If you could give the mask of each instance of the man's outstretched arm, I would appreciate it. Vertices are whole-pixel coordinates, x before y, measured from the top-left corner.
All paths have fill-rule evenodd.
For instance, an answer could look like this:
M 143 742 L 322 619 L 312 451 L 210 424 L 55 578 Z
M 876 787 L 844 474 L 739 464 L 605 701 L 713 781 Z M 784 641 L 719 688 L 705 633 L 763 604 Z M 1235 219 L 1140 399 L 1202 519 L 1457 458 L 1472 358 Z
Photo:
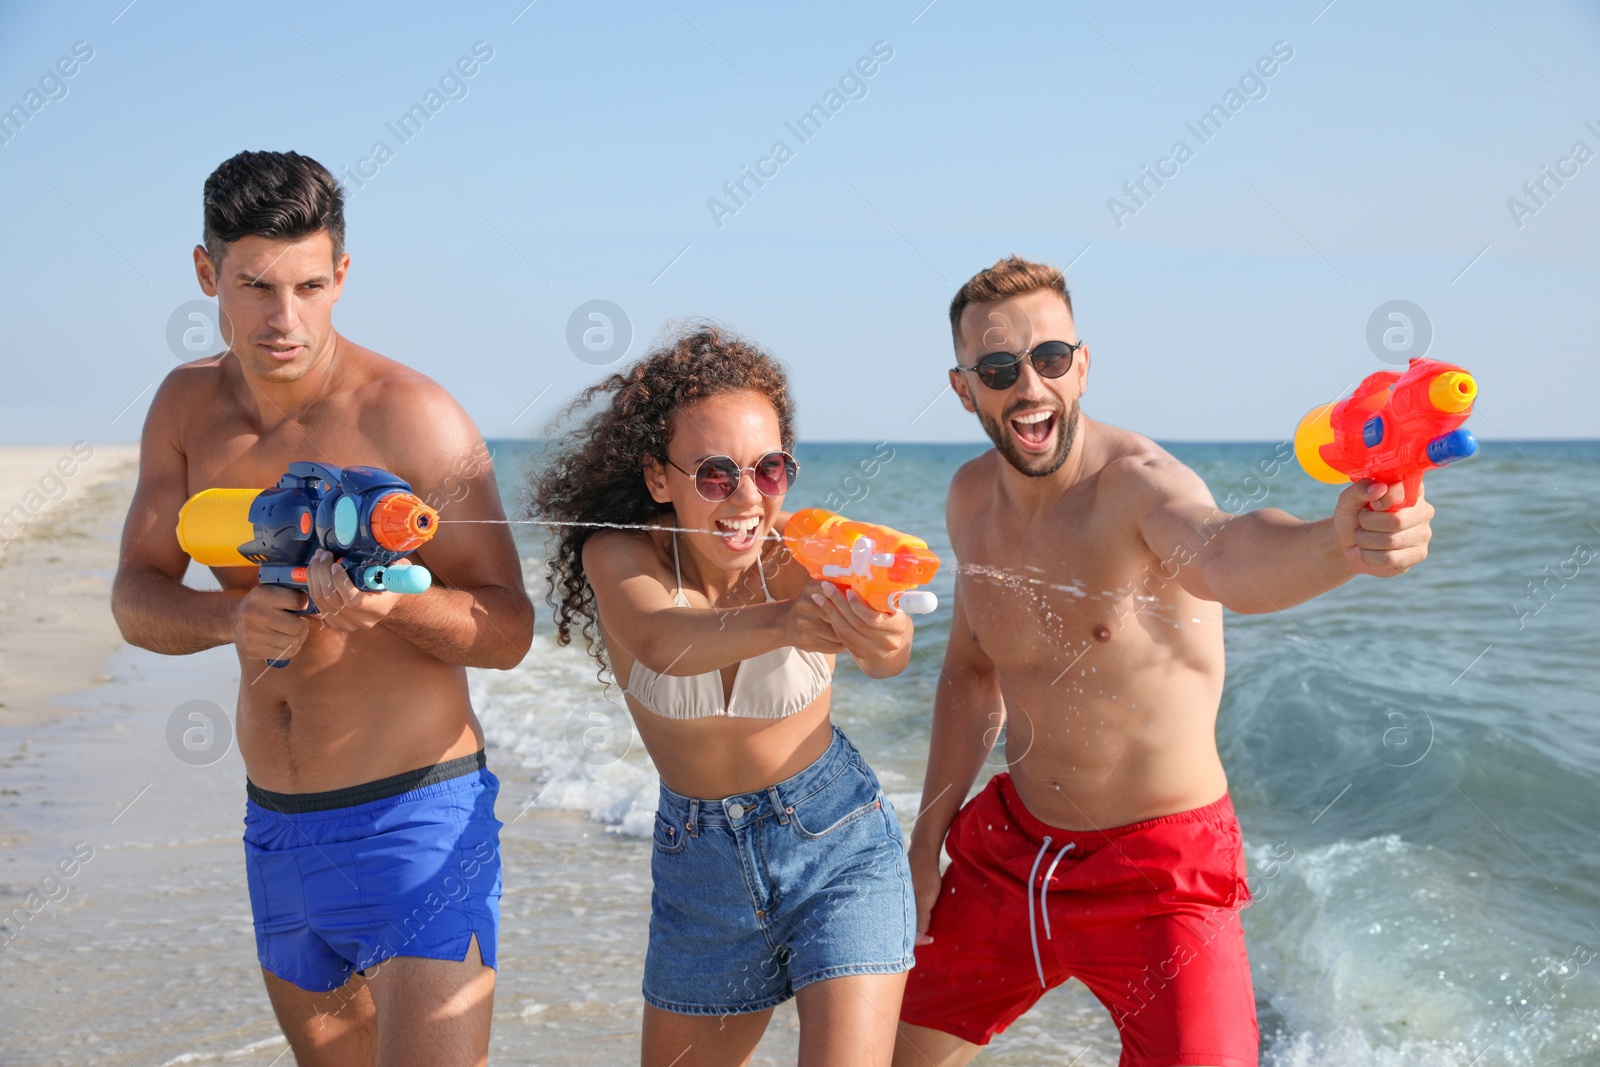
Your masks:
M 1120 461 L 1127 469 L 1119 474 L 1144 501 L 1139 529 L 1147 545 L 1160 561 L 1162 576 L 1176 579 L 1189 593 L 1241 613 L 1262 613 L 1291 607 L 1345 583 L 1358 573 L 1391 578 L 1426 558 L 1434 509 L 1422 496 L 1411 506 L 1395 511 L 1404 501 L 1403 486 L 1364 482 L 1354 484 L 1342 492 L 1330 518 L 1308 522 L 1271 507 L 1235 515 L 1218 509 L 1200 476 L 1169 456 L 1157 459 Z

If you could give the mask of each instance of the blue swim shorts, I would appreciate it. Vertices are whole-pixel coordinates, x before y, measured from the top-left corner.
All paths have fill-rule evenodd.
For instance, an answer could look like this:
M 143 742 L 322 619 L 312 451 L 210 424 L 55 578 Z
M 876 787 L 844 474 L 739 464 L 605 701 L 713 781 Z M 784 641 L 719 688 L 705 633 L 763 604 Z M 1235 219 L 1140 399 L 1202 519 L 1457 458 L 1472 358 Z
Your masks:
M 484 964 L 495 968 L 501 882 L 501 867 L 494 805 L 499 786 L 482 752 L 357 786 L 321 793 L 277 794 L 248 783 L 244 841 L 249 888 L 260 965 L 273 974 L 309 991 L 328 991 L 344 985 L 352 976 L 395 956 L 463 961 L 475 934 Z
M 837 726 L 830 747 L 815 762 L 791 778 L 760 791 L 713 800 L 684 797 L 662 786 L 654 833 L 652 913 L 643 985 L 644 999 L 663 1010 L 696 1016 L 758 1012 L 787 1000 L 806 984 L 835 977 L 905 972 L 913 966 L 916 910 L 902 831 L 874 773 Z

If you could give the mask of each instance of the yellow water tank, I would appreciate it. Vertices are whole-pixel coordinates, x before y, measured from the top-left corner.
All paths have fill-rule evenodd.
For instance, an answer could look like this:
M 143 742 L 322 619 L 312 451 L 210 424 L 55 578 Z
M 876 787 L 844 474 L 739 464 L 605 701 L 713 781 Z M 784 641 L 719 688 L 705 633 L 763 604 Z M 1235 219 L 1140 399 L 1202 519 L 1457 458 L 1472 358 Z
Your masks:
M 261 489 L 213 488 L 203 491 L 190 498 L 180 510 L 176 532 L 180 547 L 198 563 L 212 567 L 238 567 L 254 565 L 240 554 L 239 547 L 255 539 L 255 530 L 249 518 L 250 509 Z
M 1331 421 L 1332 403 L 1316 407 L 1303 418 L 1296 430 L 1294 444 L 1297 460 L 1308 475 L 1324 483 L 1335 484 L 1349 483 L 1350 478 L 1329 465 L 1321 456 L 1320 447 L 1333 442 L 1334 435 Z

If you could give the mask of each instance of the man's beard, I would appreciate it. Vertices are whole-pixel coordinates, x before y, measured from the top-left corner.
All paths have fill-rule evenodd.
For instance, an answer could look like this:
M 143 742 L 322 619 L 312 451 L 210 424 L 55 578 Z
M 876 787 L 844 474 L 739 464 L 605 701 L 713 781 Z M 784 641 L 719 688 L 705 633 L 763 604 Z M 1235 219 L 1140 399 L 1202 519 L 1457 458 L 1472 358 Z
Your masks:
M 1056 414 L 1057 447 L 1049 454 L 1035 455 L 1022 452 L 1010 431 L 1009 417 L 997 422 L 979 410 L 980 422 L 998 451 L 1015 470 L 1028 477 L 1046 477 L 1055 473 L 1066 461 L 1074 444 L 1080 416 L 1078 399 L 1074 399 L 1064 418 L 1058 410 Z

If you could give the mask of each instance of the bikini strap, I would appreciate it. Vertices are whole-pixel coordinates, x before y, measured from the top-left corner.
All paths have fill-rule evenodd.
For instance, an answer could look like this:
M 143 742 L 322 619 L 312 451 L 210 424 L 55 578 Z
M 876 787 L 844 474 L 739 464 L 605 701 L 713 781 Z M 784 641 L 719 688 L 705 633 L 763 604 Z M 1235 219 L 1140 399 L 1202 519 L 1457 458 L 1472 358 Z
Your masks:
M 674 598 L 682 598 L 681 567 L 678 546 L 676 538 L 676 531 L 672 531 L 672 540 L 674 555 L 675 580 L 677 588 Z M 767 584 L 762 561 L 758 558 L 756 565 L 766 599 L 770 603 L 773 599 Z
M 675 529 L 672 533 L 672 542 L 674 554 L 675 579 L 676 585 L 675 600 L 683 597 L 682 590 L 681 569 L 680 564 L 678 548 Z
M 773 598 L 768 588 L 764 570 L 764 566 L 760 557 L 758 556 L 756 565 L 763 589 L 767 602 L 771 602 Z

